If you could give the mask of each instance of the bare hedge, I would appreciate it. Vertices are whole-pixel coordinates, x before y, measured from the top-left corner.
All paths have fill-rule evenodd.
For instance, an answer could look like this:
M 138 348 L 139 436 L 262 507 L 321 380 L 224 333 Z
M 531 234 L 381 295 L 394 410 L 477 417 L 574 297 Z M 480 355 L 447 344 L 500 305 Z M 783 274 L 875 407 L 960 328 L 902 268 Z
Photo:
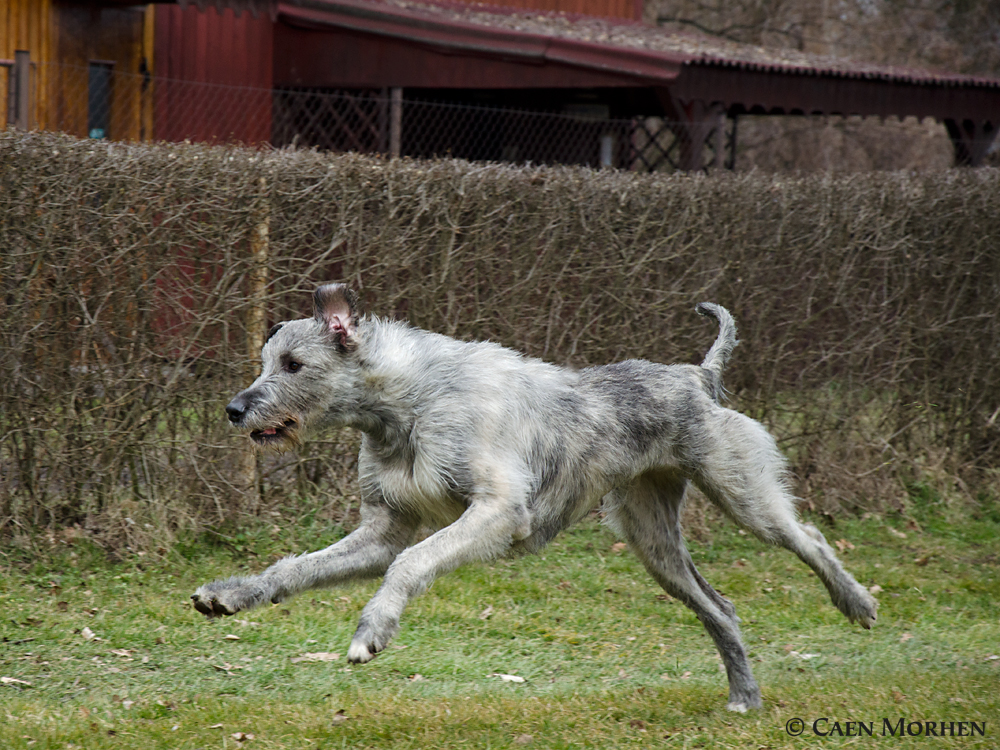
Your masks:
M 351 435 L 330 435 L 297 454 L 261 461 L 254 481 L 243 442 L 227 430 L 222 407 L 251 377 L 261 326 L 309 313 L 309 294 L 318 281 L 345 279 L 360 289 L 367 310 L 459 337 L 495 340 L 538 357 L 575 366 L 636 357 L 666 362 L 700 360 L 716 333 L 692 308 L 706 299 L 728 306 L 740 325 L 742 342 L 726 376 L 736 406 L 768 423 L 791 458 L 801 494 L 820 511 L 898 508 L 915 482 L 972 498 L 989 490 L 1000 461 L 1000 352 L 1000 171 L 986 170 L 786 178 L 749 174 L 690 176 L 404 160 L 225 147 L 126 144 L 0 133 L 0 383 L 0 535 L 79 525 L 114 543 L 140 544 L 167 538 L 179 528 L 230 522 L 278 509 L 330 506 L 353 494 Z

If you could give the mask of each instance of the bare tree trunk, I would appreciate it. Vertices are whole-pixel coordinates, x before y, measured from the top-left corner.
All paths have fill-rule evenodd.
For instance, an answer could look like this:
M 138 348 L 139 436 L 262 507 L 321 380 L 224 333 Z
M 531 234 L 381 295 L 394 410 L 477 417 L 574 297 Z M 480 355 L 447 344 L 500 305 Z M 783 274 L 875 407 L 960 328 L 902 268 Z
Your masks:
M 266 297 L 268 278 L 269 234 L 269 205 L 266 181 L 262 176 L 260 184 L 262 199 L 260 212 L 250 234 L 250 249 L 251 267 L 249 272 L 247 293 L 249 302 L 246 320 L 246 350 L 248 365 L 248 381 L 255 379 L 259 373 L 259 356 L 265 340 L 267 320 L 266 315 Z M 244 509 L 251 514 L 256 513 L 259 507 L 262 493 L 261 479 L 257 454 L 249 449 L 241 452 L 237 483 L 245 493 Z

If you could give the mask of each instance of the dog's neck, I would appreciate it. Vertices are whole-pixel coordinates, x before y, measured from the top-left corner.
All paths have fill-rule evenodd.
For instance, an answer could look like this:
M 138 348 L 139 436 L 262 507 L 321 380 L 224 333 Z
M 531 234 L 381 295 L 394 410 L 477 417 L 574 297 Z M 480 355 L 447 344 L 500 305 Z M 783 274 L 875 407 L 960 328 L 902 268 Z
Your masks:
M 399 338 L 420 338 L 412 335 L 416 332 L 404 324 L 366 316 L 358 325 L 359 400 L 349 425 L 366 434 L 381 455 L 406 455 L 416 419 L 415 388 L 410 376 L 415 369 L 405 356 L 400 356 Z M 420 342 L 413 341 L 418 348 Z

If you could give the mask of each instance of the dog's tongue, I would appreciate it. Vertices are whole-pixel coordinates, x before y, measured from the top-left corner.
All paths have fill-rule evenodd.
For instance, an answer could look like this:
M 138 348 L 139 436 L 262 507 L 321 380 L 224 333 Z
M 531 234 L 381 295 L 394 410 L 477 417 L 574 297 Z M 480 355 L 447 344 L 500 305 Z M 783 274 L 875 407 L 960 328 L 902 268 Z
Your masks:
M 276 428 L 268 428 L 268 429 L 262 431 L 263 436 L 264 435 L 276 435 Z

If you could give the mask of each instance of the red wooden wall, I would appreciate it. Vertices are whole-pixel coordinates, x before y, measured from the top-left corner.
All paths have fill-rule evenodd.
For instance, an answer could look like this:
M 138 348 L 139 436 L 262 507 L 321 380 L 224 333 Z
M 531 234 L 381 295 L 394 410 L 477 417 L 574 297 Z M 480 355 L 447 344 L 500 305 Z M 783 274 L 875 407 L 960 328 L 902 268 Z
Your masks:
M 162 140 L 232 141 L 250 143 L 269 141 L 271 137 L 271 91 L 273 80 L 273 23 L 265 14 L 256 18 L 246 11 L 237 16 L 230 8 L 220 12 L 210 5 L 203 13 L 191 4 L 185 9 L 175 6 L 157 5 L 154 26 L 154 138 Z

